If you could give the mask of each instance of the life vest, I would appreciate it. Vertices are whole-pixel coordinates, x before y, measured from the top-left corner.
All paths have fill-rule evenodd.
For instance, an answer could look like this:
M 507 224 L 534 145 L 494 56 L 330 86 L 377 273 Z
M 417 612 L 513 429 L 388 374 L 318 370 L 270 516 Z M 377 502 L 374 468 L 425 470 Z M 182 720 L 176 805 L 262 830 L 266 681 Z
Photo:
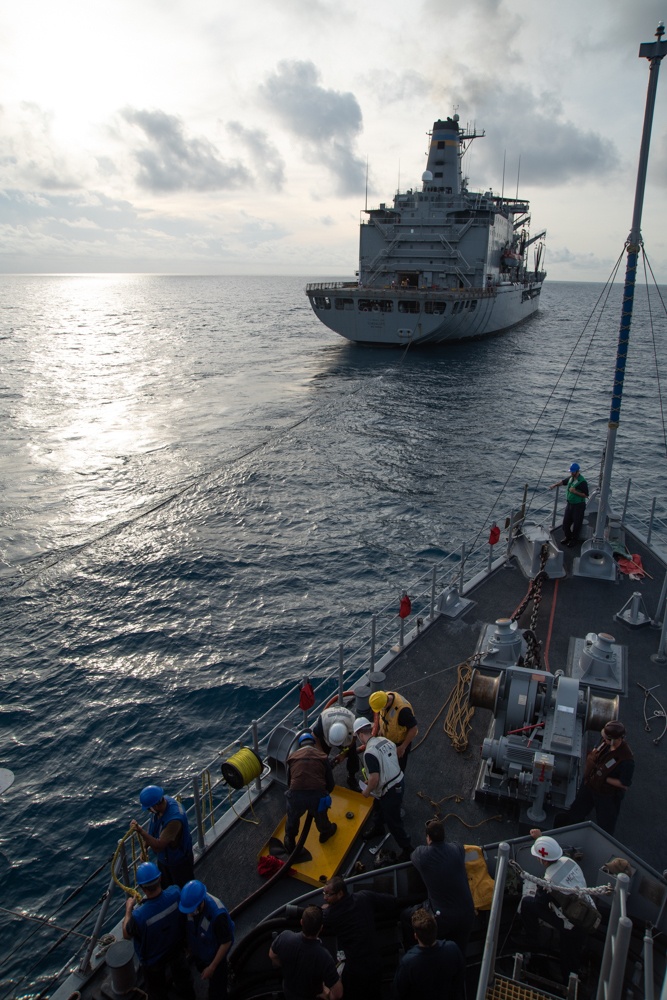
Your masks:
M 407 700 L 395 692 L 388 692 L 394 695 L 394 700 L 390 708 L 385 708 L 380 714 L 380 735 L 390 740 L 396 745 L 400 745 L 403 741 L 407 732 L 407 727 L 399 725 L 398 720 L 399 713 L 402 709 L 408 707 L 412 712 L 412 706 Z
M 203 912 L 189 914 L 187 918 L 187 948 L 198 959 L 208 966 L 213 959 L 219 947 L 214 931 L 214 923 L 221 914 L 227 915 L 229 921 L 233 944 L 234 938 L 234 925 L 226 908 L 219 899 L 207 893 L 203 900 Z
M 586 882 L 581 868 L 572 858 L 562 857 L 547 867 L 544 878 L 554 886 L 560 888 L 586 888 Z M 573 926 L 559 907 L 551 900 L 551 907 L 561 919 L 565 921 L 566 927 Z M 595 909 L 594 899 L 586 893 L 583 898 L 589 906 Z
M 158 861 L 167 866 L 177 863 L 190 856 L 192 849 L 192 841 L 185 809 L 179 802 L 170 796 L 164 796 L 168 806 L 162 815 L 153 814 L 151 820 L 149 828 L 149 834 L 159 840 L 163 829 L 171 822 L 176 820 L 181 823 L 182 831 L 179 843 L 175 846 L 168 846 L 157 854 Z
M 465 845 L 465 866 L 474 906 L 476 911 L 485 911 L 491 909 L 495 883 L 488 870 L 481 847 L 473 845 Z
M 333 706 L 324 710 L 321 715 L 322 731 L 325 742 L 328 746 L 332 746 L 329 736 L 332 726 L 336 723 L 342 723 L 346 728 L 348 733 L 348 737 L 343 745 L 350 746 L 353 739 L 353 725 L 355 720 L 355 716 L 353 712 L 343 706 Z
M 612 794 L 623 791 L 617 787 L 608 785 L 606 778 L 614 775 L 614 771 L 621 762 L 627 760 L 633 760 L 633 753 L 625 740 L 613 751 L 606 741 L 602 746 L 596 748 L 589 753 L 586 760 L 584 776 L 584 783 L 594 792 L 598 794 Z
M 321 791 L 326 794 L 326 774 L 327 754 L 312 745 L 301 748 L 289 756 L 287 761 L 289 772 L 289 790 L 310 791 Z
M 366 752 L 370 752 L 379 763 L 379 782 L 371 794 L 375 798 L 380 798 L 392 788 L 399 784 L 403 779 L 403 774 L 401 770 L 395 744 L 390 740 L 383 737 L 373 737 L 367 742 L 364 754 L 364 763 Z
M 579 473 L 570 477 L 566 485 L 566 502 L 573 504 L 585 503 L 587 497 L 580 496 L 571 492 L 573 487 L 578 489 L 583 485 L 587 485 L 585 478 Z
M 181 915 L 179 909 L 180 889 L 173 885 L 162 891 L 158 897 L 145 900 L 133 909 L 132 916 L 137 934 L 133 935 L 135 951 L 142 965 L 151 966 L 164 959 L 173 950 L 181 946 L 182 930 Z

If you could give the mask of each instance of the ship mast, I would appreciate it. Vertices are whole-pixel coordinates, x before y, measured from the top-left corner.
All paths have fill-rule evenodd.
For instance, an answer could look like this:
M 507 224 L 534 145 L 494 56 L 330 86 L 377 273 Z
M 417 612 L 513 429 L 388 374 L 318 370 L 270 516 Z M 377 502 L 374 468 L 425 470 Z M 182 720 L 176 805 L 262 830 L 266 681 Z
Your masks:
M 580 558 L 575 568 L 575 575 L 611 580 L 616 579 L 616 567 L 611 547 L 604 537 L 616 440 L 620 419 L 623 386 L 631 326 L 638 255 L 642 245 L 641 224 L 649 150 L 660 63 L 667 53 L 667 41 L 662 40 L 666 30 L 661 21 L 655 33 L 656 42 L 640 44 L 639 57 L 649 59 L 649 79 L 637 175 L 632 225 L 626 244 L 627 259 L 612 397 L 597 517 L 593 537 L 584 542 Z

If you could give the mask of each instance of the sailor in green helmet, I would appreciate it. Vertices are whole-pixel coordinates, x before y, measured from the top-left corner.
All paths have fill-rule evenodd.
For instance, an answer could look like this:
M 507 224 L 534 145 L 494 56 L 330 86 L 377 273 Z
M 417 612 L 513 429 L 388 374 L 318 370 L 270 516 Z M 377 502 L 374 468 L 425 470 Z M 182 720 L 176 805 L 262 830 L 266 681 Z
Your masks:
M 575 462 L 570 465 L 569 475 L 553 484 L 550 489 L 563 485 L 567 486 L 566 497 L 566 505 L 563 522 L 564 545 L 570 547 L 577 545 L 580 541 L 579 536 L 583 522 L 585 507 L 589 494 L 588 484 L 580 470 L 579 464 Z

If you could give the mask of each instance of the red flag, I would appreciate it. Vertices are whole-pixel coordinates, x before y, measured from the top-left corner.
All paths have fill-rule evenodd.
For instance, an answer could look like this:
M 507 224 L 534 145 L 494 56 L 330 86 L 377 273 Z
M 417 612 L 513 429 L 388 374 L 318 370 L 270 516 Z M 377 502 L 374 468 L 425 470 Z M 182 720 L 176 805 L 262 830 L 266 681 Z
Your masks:
M 500 537 L 500 528 L 494 524 L 490 531 L 489 540 L 489 544 L 493 546 L 499 541 Z
M 299 703 L 299 708 L 303 711 L 308 711 L 315 703 L 315 694 L 312 686 L 309 680 L 306 678 L 301 685 Z
M 411 612 L 411 602 L 409 597 L 406 592 L 401 598 L 400 603 L 399 613 L 399 617 L 403 619 L 407 618 Z

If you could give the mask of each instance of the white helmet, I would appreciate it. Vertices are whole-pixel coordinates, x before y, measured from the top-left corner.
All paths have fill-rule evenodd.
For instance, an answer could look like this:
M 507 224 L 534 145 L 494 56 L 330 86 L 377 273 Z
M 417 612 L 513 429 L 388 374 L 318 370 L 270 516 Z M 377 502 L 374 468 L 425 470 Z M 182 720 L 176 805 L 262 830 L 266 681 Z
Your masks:
M 331 725 L 328 740 L 331 746 L 342 747 L 348 740 L 348 728 L 343 722 L 336 722 Z
M 560 845 L 554 838 L 547 836 L 540 836 L 535 841 L 531 848 L 531 854 L 544 861 L 556 861 L 562 857 L 563 851 Z
M 360 718 L 355 719 L 353 727 L 353 732 L 356 736 L 361 730 L 368 728 L 372 728 L 372 723 L 367 719 L 363 717 L 358 717 Z

